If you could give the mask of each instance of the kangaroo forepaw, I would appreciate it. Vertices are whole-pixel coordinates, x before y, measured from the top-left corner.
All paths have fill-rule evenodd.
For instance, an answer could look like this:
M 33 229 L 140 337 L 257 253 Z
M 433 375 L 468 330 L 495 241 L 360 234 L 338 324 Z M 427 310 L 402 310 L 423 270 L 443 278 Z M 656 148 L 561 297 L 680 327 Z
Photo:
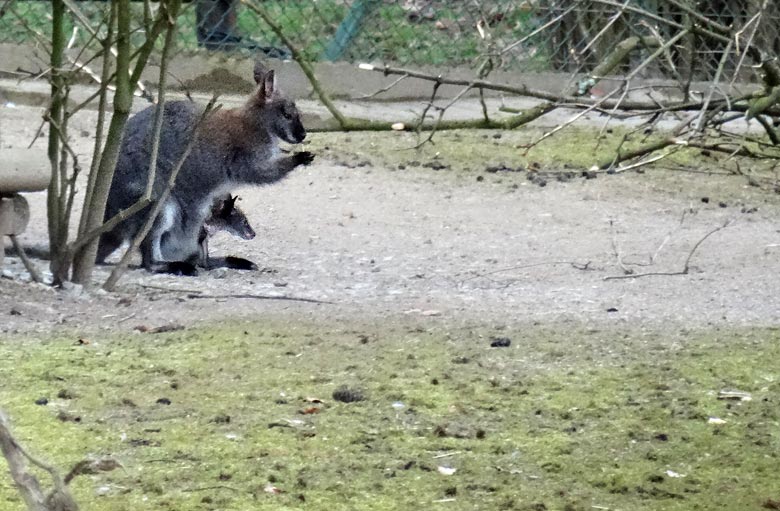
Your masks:
M 309 165 L 313 161 L 315 156 L 313 153 L 306 151 L 297 152 L 293 155 L 295 166 L 299 166 L 303 165 L 304 166 Z

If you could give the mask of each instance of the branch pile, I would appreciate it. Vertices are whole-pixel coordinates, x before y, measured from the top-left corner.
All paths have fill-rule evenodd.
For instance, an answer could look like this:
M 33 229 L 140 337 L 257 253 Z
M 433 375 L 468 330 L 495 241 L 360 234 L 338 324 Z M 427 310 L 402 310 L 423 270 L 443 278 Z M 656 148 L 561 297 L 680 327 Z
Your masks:
M 636 131 L 650 133 L 660 120 L 675 120 L 675 127 L 661 138 L 648 138 L 643 144 L 627 148 L 623 142 L 615 153 L 605 150 L 594 166 L 601 171 L 619 172 L 655 162 L 685 147 L 734 156 L 764 159 L 780 159 L 780 135 L 775 127 L 780 119 L 780 68 L 774 48 L 779 47 L 775 27 L 780 9 L 770 0 L 725 2 L 726 10 L 717 17 L 705 15 L 683 0 L 658 0 L 652 9 L 641 7 L 639 2 L 606 0 L 538 0 L 530 3 L 546 21 L 522 38 L 500 48 L 489 32 L 490 23 L 477 23 L 475 33 L 482 43 L 483 59 L 474 79 L 455 79 L 391 66 L 360 64 L 361 69 L 399 77 L 377 95 L 411 78 L 431 81 L 431 96 L 414 125 L 362 122 L 344 116 L 317 83 L 313 73 L 307 72 L 315 90 L 343 130 L 401 129 L 430 132 L 426 141 L 430 141 L 437 130 L 470 128 L 513 129 L 560 109 L 574 112 L 569 119 L 525 146 L 526 151 L 592 112 L 605 116 L 603 132 L 611 122 L 635 117 L 644 121 Z M 558 94 L 517 84 L 501 84 L 489 80 L 489 74 L 500 67 L 505 56 L 531 44 L 538 53 L 546 43 L 549 66 L 572 73 L 568 84 Z M 492 116 L 484 100 L 484 92 L 490 90 L 509 96 L 535 99 L 537 105 L 509 116 Z M 471 91 L 478 93 L 482 103 L 482 118 L 463 121 L 445 120 L 444 112 Z M 733 120 L 754 120 L 767 136 L 751 137 L 744 128 L 733 132 Z M 291 41 L 272 20 L 265 19 L 291 49 L 297 61 L 310 70 Z M 452 100 L 442 100 L 439 87 L 446 85 L 461 88 Z M 241 0 L 265 18 L 262 8 L 250 0 Z M 663 85 L 648 85 L 647 77 L 664 77 Z M 743 89 L 741 84 L 752 81 L 761 85 Z M 696 90 L 697 81 L 705 83 Z

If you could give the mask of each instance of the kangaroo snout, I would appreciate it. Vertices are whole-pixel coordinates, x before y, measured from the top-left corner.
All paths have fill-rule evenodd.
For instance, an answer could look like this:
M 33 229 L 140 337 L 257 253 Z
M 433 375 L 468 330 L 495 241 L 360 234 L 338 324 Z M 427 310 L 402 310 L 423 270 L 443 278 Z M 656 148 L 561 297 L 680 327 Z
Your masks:
M 302 124 L 303 123 L 298 122 L 287 130 L 285 130 L 284 137 L 285 141 L 292 144 L 296 144 L 300 143 L 304 141 L 306 137 L 306 131 Z
M 256 237 L 256 233 L 255 232 L 251 227 L 247 225 L 245 231 L 242 236 L 244 240 L 251 240 L 255 238 Z

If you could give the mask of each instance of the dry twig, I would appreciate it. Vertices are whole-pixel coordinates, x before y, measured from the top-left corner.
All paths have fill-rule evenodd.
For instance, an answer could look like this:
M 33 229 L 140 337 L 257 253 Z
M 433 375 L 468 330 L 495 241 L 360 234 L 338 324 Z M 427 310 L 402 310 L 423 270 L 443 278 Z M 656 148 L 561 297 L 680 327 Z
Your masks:
M 670 272 L 658 272 L 634 273 L 623 275 L 605 277 L 604 280 L 616 280 L 637 278 L 651 276 L 668 276 L 687 275 L 690 271 L 690 263 L 694 255 L 703 242 L 712 235 L 724 229 L 730 225 L 731 221 L 727 220 L 724 224 L 715 228 L 708 232 L 694 244 L 685 261 L 682 270 Z

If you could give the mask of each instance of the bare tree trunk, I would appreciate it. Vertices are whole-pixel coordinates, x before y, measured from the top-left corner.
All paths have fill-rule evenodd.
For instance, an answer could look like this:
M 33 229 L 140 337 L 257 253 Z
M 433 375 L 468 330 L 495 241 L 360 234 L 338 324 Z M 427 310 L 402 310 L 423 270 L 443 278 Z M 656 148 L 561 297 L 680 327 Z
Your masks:
M 117 34 L 116 85 L 113 114 L 98 168 L 92 195 L 89 200 L 85 199 L 82 215 L 86 215 L 85 233 L 97 228 L 103 223 L 103 217 L 126 122 L 129 116 L 132 103 L 132 92 L 130 76 L 130 0 L 111 0 L 116 2 L 117 16 Z M 86 285 L 90 283 L 97 251 L 98 237 L 86 243 L 75 255 L 73 269 L 73 281 Z
M 65 9 L 63 0 L 52 0 L 52 47 L 50 63 L 51 67 L 51 102 L 48 115 L 53 122 L 49 123 L 48 155 L 51 163 L 51 180 L 48 188 L 47 201 L 47 213 L 49 240 L 51 256 L 51 270 L 54 277 L 54 283 L 58 284 L 67 279 L 68 267 L 62 267 L 61 255 L 63 247 L 60 243 L 62 230 L 68 227 L 62 225 L 61 211 L 59 198 L 61 193 L 59 176 L 60 162 L 60 134 L 55 126 L 62 126 L 63 110 L 63 98 L 64 80 L 62 75 L 63 55 L 65 47 L 64 17 Z
M 16 486 L 25 501 L 28 510 L 33 511 L 47 511 L 44 502 L 45 497 L 37 479 L 26 471 L 26 465 L 24 457 L 18 446 L 7 428 L 2 412 L 0 412 L 0 448 L 8 464 L 9 470 Z
M 98 244 L 98 237 L 93 233 L 98 233 L 103 222 L 104 213 L 126 123 L 129 117 L 133 98 L 131 84 L 137 83 L 159 36 L 171 18 L 178 16 L 180 0 L 169 0 L 162 3 L 153 23 L 145 28 L 146 39 L 143 45 L 137 51 L 133 51 L 130 42 L 130 0 L 111 0 L 116 10 L 117 53 L 115 79 L 116 85 L 113 114 L 97 168 L 97 173 L 91 180 L 92 185 L 91 193 L 85 197 L 80 224 L 80 237 L 71 246 L 78 247 L 73 255 L 73 282 L 90 285 Z M 131 57 L 135 57 L 135 65 L 131 73 L 130 63 Z

